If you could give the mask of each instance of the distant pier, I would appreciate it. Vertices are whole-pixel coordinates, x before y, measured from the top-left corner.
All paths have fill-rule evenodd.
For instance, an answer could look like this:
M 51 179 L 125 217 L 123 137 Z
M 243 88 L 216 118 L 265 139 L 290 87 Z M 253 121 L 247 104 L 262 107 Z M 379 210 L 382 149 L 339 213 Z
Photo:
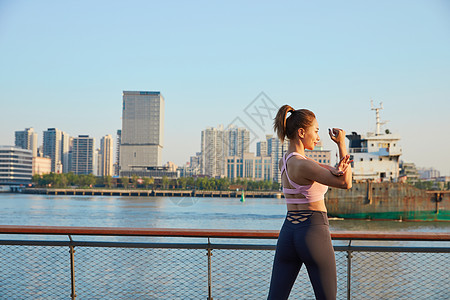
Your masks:
M 136 196 L 151 197 L 155 196 L 166 197 L 209 197 L 232 198 L 240 198 L 242 191 L 219 191 L 215 190 L 211 191 L 203 190 L 153 190 L 121 189 L 70 189 L 64 188 L 60 189 L 56 188 L 27 188 L 22 191 L 23 193 L 32 194 L 59 195 L 77 195 L 100 196 Z M 245 198 L 274 198 L 281 199 L 283 196 L 281 192 L 271 191 L 245 191 Z

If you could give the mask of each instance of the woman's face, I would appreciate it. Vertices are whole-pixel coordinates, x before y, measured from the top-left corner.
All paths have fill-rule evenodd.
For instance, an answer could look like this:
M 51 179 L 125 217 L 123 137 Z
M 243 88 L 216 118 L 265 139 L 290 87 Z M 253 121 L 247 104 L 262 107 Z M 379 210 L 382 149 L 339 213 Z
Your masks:
M 314 148 L 320 140 L 319 133 L 318 135 L 319 128 L 318 123 L 316 119 L 314 119 L 311 125 L 305 130 L 303 130 L 303 136 L 301 133 L 300 140 L 301 140 L 303 144 L 305 149 L 312 150 L 314 150 Z

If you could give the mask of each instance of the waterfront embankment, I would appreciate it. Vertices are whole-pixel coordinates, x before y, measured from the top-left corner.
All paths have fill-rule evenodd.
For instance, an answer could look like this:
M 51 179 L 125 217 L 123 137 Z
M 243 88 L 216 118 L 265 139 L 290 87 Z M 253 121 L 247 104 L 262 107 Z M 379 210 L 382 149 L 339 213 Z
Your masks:
M 236 198 L 241 197 L 242 191 L 230 191 L 208 190 L 164 190 L 134 189 L 91 189 L 69 188 L 27 188 L 21 191 L 27 194 L 61 195 L 77 195 L 100 196 L 138 196 L 149 197 L 153 196 L 170 197 L 211 197 Z M 282 198 L 282 193 L 275 191 L 245 191 L 245 197 L 252 198 Z

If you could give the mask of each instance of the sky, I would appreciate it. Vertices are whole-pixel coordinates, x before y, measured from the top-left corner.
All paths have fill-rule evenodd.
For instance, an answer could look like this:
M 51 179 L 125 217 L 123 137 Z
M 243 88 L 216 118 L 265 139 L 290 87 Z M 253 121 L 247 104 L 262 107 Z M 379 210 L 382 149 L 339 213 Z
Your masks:
M 271 133 L 269 118 L 263 122 L 255 112 L 274 114 L 274 108 L 287 103 L 296 109 L 308 108 L 316 114 L 324 147 L 335 152 L 336 148 L 327 135 L 327 127 L 338 127 L 350 132 L 364 133 L 375 130 L 375 113 L 371 109 L 371 99 L 377 107 L 383 101 L 382 120 L 389 121 L 382 127 L 401 136 L 402 160 L 415 163 L 419 167 L 433 167 L 445 175 L 450 175 L 450 2 L 434 0 L 382 1 L 83 1 L 26 1 L 0 0 L 0 145 L 14 145 L 14 131 L 34 126 L 41 142 L 44 129 L 55 127 L 75 136 L 87 134 L 99 141 L 106 134 L 114 135 L 121 128 L 122 94 L 123 90 L 160 91 L 165 99 L 163 163 L 170 161 L 181 166 L 200 150 L 201 131 L 208 127 L 233 124 L 246 127 L 252 132 L 251 152 L 255 152 L 254 143 Z

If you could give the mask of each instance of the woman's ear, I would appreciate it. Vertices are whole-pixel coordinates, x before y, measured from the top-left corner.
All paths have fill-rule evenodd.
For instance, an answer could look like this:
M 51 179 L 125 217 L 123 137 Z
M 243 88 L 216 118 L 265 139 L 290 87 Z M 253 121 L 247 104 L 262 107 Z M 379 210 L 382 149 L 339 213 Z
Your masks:
M 304 129 L 305 128 L 299 128 L 298 130 L 298 134 L 299 138 L 303 139 L 305 137 L 305 133 L 306 133 Z

